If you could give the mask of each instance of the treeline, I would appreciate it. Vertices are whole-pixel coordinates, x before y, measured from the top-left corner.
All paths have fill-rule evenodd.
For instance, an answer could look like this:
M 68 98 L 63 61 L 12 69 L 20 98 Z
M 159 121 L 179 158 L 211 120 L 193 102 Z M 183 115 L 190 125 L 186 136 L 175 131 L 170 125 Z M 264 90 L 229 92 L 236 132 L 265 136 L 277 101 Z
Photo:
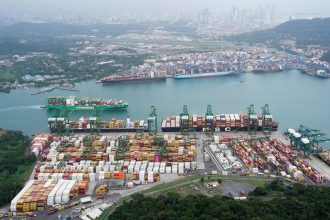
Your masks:
M 22 132 L 16 131 L 8 131 L 0 129 L 0 194 L 0 206 L 9 203 L 14 196 L 20 191 L 28 177 L 30 176 L 30 172 L 32 171 L 32 167 L 35 161 L 35 157 L 30 154 L 30 150 L 29 148 L 31 141 L 29 137 L 22 134 Z
M 320 45 L 326 47 L 330 47 L 330 41 L 329 37 L 330 33 L 330 18 L 323 18 L 325 19 L 318 18 L 320 19 L 303 20 L 305 19 L 297 20 L 292 20 L 279 25 L 273 29 L 265 30 L 254 32 L 241 34 L 236 36 L 232 36 L 228 38 L 228 40 L 244 42 L 257 43 L 263 43 L 278 44 L 280 40 L 289 39 L 295 39 L 298 46 L 316 45 Z
M 285 187 L 281 182 L 275 182 L 264 187 L 257 187 L 256 189 L 247 200 L 238 201 L 228 197 L 216 196 L 211 198 L 201 195 L 194 195 L 183 197 L 176 193 L 169 193 L 166 195 L 161 195 L 155 198 L 151 197 L 146 197 L 140 194 L 134 195 L 132 200 L 117 208 L 108 218 L 112 220 L 117 219 L 135 219 L 157 220 L 164 219 L 180 219 L 184 220 L 203 219 L 248 219 L 259 220 L 264 219 L 271 220 L 284 219 L 288 220 L 295 219 L 303 220 L 318 219 L 330 219 L 330 189 L 323 187 L 295 185 L 292 187 Z

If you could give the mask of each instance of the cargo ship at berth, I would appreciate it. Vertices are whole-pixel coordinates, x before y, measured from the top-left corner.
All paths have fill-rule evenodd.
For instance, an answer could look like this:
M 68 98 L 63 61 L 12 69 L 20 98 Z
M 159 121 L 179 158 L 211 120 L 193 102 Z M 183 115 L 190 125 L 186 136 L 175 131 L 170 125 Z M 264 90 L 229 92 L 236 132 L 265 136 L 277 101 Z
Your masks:
M 70 96 L 68 97 L 50 97 L 46 98 L 46 104 L 45 106 L 48 110 L 53 109 L 57 109 L 78 110 L 94 110 L 92 109 L 106 110 L 125 109 L 128 107 L 128 103 L 126 101 L 117 99 L 105 99 L 101 98 L 81 97 Z
M 167 76 L 166 74 L 158 74 L 150 73 L 152 74 L 142 73 L 137 73 L 133 74 L 115 74 L 104 78 L 96 82 L 101 83 L 127 83 L 144 82 L 157 81 L 166 80 Z
M 219 77 L 223 76 L 236 75 L 240 73 L 236 71 L 224 71 L 222 72 L 218 72 L 202 73 L 184 74 L 180 75 L 176 75 L 175 74 L 174 79 L 184 79 L 201 78 L 208 78 Z
M 186 120 L 185 124 L 181 125 L 180 116 L 169 116 L 162 120 L 161 129 L 164 132 L 180 132 L 182 126 L 186 126 L 188 129 L 193 130 L 199 132 L 204 131 L 205 128 L 210 126 L 207 121 L 205 115 L 191 115 Z M 219 115 L 214 115 L 214 131 L 217 132 L 226 131 L 224 132 L 239 131 L 248 131 L 248 115 L 232 114 L 221 114 Z M 251 123 L 250 128 L 254 129 L 258 131 L 262 131 L 262 115 L 256 115 L 254 119 L 250 123 Z M 278 129 L 279 123 L 272 120 L 272 116 L 269 116 L 271 119 L 265 122 L 265 126 L 272 128 L 272 131 L 277 131 Z
M 131 121 L 129 117 L 125 120 L 116 119 L 114 118 L 109 121 L 98 121 L 96 117 L 85 118 L 81 117 L 78 121 L 73 121 L 59 120 L 59 118 L 48 118 L 48 123 L 50 131 L 54 133 L 58 132 L 58 129 L 61 128 L 62 132 L 67 131 L 78 133 L 89 133 L 92 129 L 97 130 L 101 132 L 135 132 L 139 130 L 146 132 L 148 131 L 148 126 L 144 120 L 137 120 Z

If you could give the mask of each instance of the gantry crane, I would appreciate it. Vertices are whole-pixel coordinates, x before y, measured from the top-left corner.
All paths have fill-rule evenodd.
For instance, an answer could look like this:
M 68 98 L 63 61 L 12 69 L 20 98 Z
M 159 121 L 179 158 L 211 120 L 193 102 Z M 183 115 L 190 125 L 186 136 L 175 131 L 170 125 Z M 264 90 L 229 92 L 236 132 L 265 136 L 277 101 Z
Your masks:
M 311 141 L 311 142 L 313 145 L 311 150 L 313 154 L 319 155 L 318 154 L 320 153 L 321 149 L 322 148 L 318 145 L 321 143 L 326 143 L 330 142 L 330 139 L 329 138 L 325 138 L 320 136 L 318 136 L 314 137 Z
M 315 149 L 315 144 L 312 140 L 316 141 L 319 137 L 325 136 L 325 134 L 324 133 L 320 133 L 320 130 L 307 127 L 303 125 L 300 125 L 298 129 L 298 132 L 301 134 L 302 138 L 300 144 L 301 144 L 300 149 L 302 149 L 303 150 L 305 155 L 308 156 L 312 153 L 314 153 L 315 152 L 314 147 Z M 305 139 L 307 140 L 302 140 Z
M 301 144 L 301 134 L 297 132 L 293 133 L 291 140 L 290 138 L 291 142 L 291 146 L 292 146 L 296 149 L 300 148 Z
M 93 110 L 93 112 L 92 117 L 89 118 L 90 128 L 91 135 L 92 134 L 99 134 L 101 129 L 101 115 L 103 111 L 103 109 L 96 106 L 95 106 Z
M 320 150 L 319 143 L 328 142 L 330 141 L 330 139 L 326 138 L 324 138 L 325 134 L 324 133 L 320 133 L 320 130 L 306 127 L 307 126 L 300 125 L 296 132 L 294 129 L 288 129 L 287 135 L 288 134 L 289 136 L 291 145 L 297 149 L 305 151 L 304 152 L 304 156 L 308 156 L 311 154 L 318 154 Z
M 271 114 L 270 115 L 269 106 L 267 103 L 264 107 L 261 107 L 262 113 L 262 131 L 263 131 L 265 135 L 270 135 L 273 129 L 273 118 Z
M 86 161 L 87 159 L 87 155 L 91 155 L 92 151 L 93 151 L 92 142 L 92 136 L 85 136 L 83 139 L 83 157 Z
M 248 130 L 249 134 L 256 134 L 258 129 L 258 119 L 256 114 L 254 110 L 254 105 L 252 104 L 247 108 L 248 112 Z
M 320 130 L 316 129 L 314 129 L 307 127 L 303 125 L 300 125 L 298 129 L 298 132 L 305 136 L 306 135 L 311 134 L 313 132 L 320 132 Z
M 148 118 L 148 130 L 150 134 L 156 134 L 158 130 L 157 127 L 157 117 L 156 110 L 155 106 L 151 106 L 151 111 Z
M 144 131 L 143 129 L 139 128 L 137 130 L 136 128 L 135 137 L 139 140 L 143 137 Z
M 208 134 L 213 134 L 214 130 L 214 116 L 212 110 L 211 105 L 208 105 L 207 107 L 207 111 L 205 115 L 205 119 L 206 121 L 204 131 Z
M 159 149 L 161 161 L 165 160 L 164 159 L 164 156 L 165 154 L 167 159 L 168 157 L 169 152 L 168 150 L 164 139 L 163 136 L 159 136 L 157 135 L 155 136 L 154 137 L 154 142 L 155 144 Z
M 310 156 L 311 150 L 312 146 L 311 148 L 311 143 L 309 139 L 305 138 L 301 138 L 300 141 L 299 145 L 301 150 L 303 150 L 305 156 L 308 157 Z
M 115 160 L 119 160 L 120 158 L 118 157 L 120 153 L 122 156 L 129 148 L 130 147 L 129 140 L 127 136 L 120 136 L 118 139 L 118 145 L 115 156 Z
M 73 112 L 66 109 L 53 109 L 52 113 L 52 117 L 48 118 L 48 123 L 51 133 L 56 133 L 60 135 L 69 135 L 70 132 L 70 128 L 68 127 L 69 121 L 69 115 Z
M 189 116 L 188 109 L 186 105 L 183 106 L 183 111 L 180 115 L 180 130 L 182 134 L 189 134 L 189 126 L 190 128 L 189 121 Z

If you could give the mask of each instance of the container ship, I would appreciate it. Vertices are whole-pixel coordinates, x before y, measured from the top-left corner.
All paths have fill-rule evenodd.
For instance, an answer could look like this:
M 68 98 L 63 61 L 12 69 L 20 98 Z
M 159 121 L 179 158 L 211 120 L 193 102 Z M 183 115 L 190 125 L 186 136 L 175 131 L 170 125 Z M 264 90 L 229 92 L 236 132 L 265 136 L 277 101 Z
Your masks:
M 228 131 L 226 132 L 235 131 L 248 131 L 248 115 L 232 114 L 221 114 L 219 115 L 214 115 L 214 131 L 218 132 L 221 131 Z M 181 128 L 180 127 L 180 116 L 169 116 L 162 120 L 161 128 L 163 132 L 179 132 Z M 189 119 L 189 129 L 193 129 L 196 131 L 203 131 L 205 127 L 212 127 L 207 121 L 205 115 L 200 116 L 198 115 L 190 115 L 188 121 Z M 258 131 L 262 131 L 262 115 L 258 115 L 256 118 L 256 122 L 252 127 Z M 273 132 L 278 130 L 279 123 L 271 120 L 269 123 L 267 120 L 265 125 L 271 127 Z
M 124 74 L 115 74 L 104 78 L 96 82 L 103 83 L 126 83 L 133 82 L 131 83 L 138 82 L 144 82 L 155 81 L 166 80 L 167 76 L 167 74 L 166 73 L 162 73 L 156 74 L 152 72 L 150 73 L 144 73 Z
M 175 74 L 174 79 L 183 79 L 200 78 L 210 78 L 224 76 L 239 74 L 239 72 L 235 71 L 222 71 L 224 72 L 219 72 L 201 73 L 196 73 L 188 74 L 176 75 Z
M 80 97 L 71 96 L 67 97 L 48 97 L 46 100 L 46 108 L 49 109 L 58 109 L 79 110 L 92 110 L 96 108 L 103 110 L 124 109 L 128 107 L 128 103 L 126 101 L 115 99 L 92 98 L 90 97 Z
M 144 120 L 139 120 L 131 121 L 129 117 L 125 120 L 121 120 L 113 118 L 112 120 L 108 121 L 97 121 L 95 117 L 91 117 L 89 118 L 81 118 L 77 121 L 68 121 L 58 120 L 56 127 L 55 124 L 55 118 L 49 118 L 48 120 L 49 128 L 52 133 L 56 133 L 61 128 L 63 133 L 66 130 L 71 132 L 80 133 L 89 133 L 93 129 L 98 129 L 102 132 L 135 132 L 139 130 L 143 130 L 144 132 L 148 132 L 148 127 Z

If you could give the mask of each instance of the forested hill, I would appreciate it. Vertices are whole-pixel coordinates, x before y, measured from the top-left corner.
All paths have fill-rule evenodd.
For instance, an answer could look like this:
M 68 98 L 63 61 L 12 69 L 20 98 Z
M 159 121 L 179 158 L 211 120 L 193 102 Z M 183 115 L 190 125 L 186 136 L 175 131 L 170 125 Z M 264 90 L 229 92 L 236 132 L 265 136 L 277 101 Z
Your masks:
M 29 148 L 31 141 L 29 137 L 24 135 L 19 131 L 14 131 L 4 130 L 0 128 L 0 193 L 0 206 L 9 203 L 14 196 L 19 192 L 30 175 L 35 161 L 35 157 L 30 154 L 30 150 Z
M 260 220 L 265 219 L 270 220 L 285 219 L 289 220 L 330 219 L 330 188 L 313 186 L 306 187 L 301 185 L 286 188 L 281 182 L 276 181 L 264 187 L 258 187 L 252 192 L 247 200 L 243 201 L 238 201 L 228 197 L 217 196 L 209 198 L 203 195 L 192 195 L 185 197 L 180 196 L 180 194 L 172 192 L 158 197 L 145 197 L 140 194 L 134 195 L 132 200 L 119 207 L 109 216 L 109 220 L 121 220 L 125 219 L 134 220 L 140 219 L 151 220 L 179 219 L 183 220 L 218 219 L 224 220 L 229 219 L 247 219 Z
M 230 37 L 229 40 L 242 42 L 259 43 L 263 43 L 278 44 L 281 40 L 290 39 L 295 39 L 298 46 L 304 46 L 312 44 L 315 45 L 320 45 L 324 47 L 330 47 L 330 18 L 320 18 L 316 19 L 304 20 L 305 19 L 297 20 L 292 20 L 279 25 L 272 29 L 265 30 L 254 32 L 246 33 Z

